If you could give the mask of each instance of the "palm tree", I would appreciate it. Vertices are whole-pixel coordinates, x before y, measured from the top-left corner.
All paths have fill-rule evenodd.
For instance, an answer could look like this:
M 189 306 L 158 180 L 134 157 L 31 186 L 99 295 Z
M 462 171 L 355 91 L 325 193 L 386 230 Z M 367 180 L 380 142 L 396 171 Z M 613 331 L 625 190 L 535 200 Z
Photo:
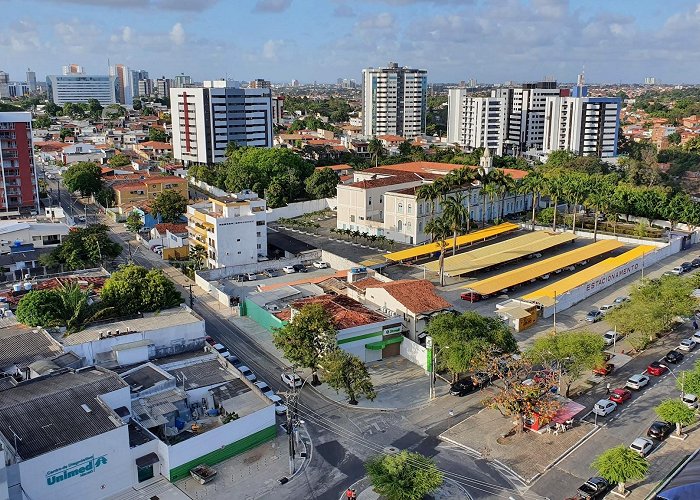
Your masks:
M 384 155 L 384 149 L 381 142 L 376 138 L 374 138 L 369 141 L 368 146 L 368 151 L 372 156 L 374 160 L 375 166 L 376 167 L 378 163 L 378 158 Z
M 467 215 L 467 233 L 469 233 L 471 229 L 471 192 L 473 188 L 473 184 L 477 179 L 477 174 L 473 169 L 465 167 L 451 172 L 451 173 L 446 176 L 446 181 L 452 185 L 453 189 L 466 187 Z
M 556 231 L 557 208 L 559 199 L 563 197 L 563 183 L 561 173 L 558 171 L 553 171 L 548 173 L 545 183 L 545 188 L 544 192 L 550 197 L 550 207 L 553 203 L 554 209 L 552 230 Z
M 539 202 L 541 195 L 545 190 L 546 186 L 546 179 L 537 171 L 529 173 L 522 181 L 521 183 L 524 193 L 528 193 L 532 194 L 532 216 L 531 221 L 532 225 L 532 229 L 534 232 L 535 226 L 536 207 L 539 207 Z
M 469 213 L 463 204 L 464 202 L 465 196 L 462 192 L 458 192 L 445 198 L 443 203 L 444 209 L 442 217 L 445 218 L 445 222 L 451 227 L 453 235 L 452 255 L 455 255 L 457 244 L 457 232 L 462 230 L 465 225 L 465 219 L 469 220 Z
M 437 241 L 440 247 L 439 268 L 439 274 L 440 286 L 444 286 L 444 257 L 446 245 L 446 238 L 450 236 L 451 229 L 449 223 L 441 217 L 433 219 L 426 224 L 426 231 L 433 236 L 433 241 Z
M 430 207 L 430 211 L 431 219 L 434 218 L 435 212 L 435 201 L 440 195 L 440 184 L 436 185 L 435 183 L 426 183 L 428 184 L 423 184 L 416 189 L 416 194 L 418 201 L 424 200 L 427 201 Z
M 189 256 L 190 260 L 194 261 L 194 266 L 196 270 L 200 270 L 206 256 L 206 250 L 204 246 L 197 244 L 190 247 Z
M 501 170 L 499 170 L 498 181 L 498 189 L 501 195 L 501 207 L 499 220 L 501 221 L 504 219 L 505 211 L 505 200 L 507 195 L 514 192 L 516 186 L 515 181 L 511 175 L 505 173 Z
M 483 201 L 481 209 L 481 227 L 483 230 L 485 223 L 485 216 L 487 200 L 488 192 L 486 188 L 489 186 L 492 181 L 492 171 L 487 171 L 480 168 L 478 172 L 476 177 L 479 182 Z
M 497 217 L 494 216 L 495 208 L 495 201 L 499 193 L 499 185 L 494 182 L 491 182 L 485 186 L 482 190 L 484 194 L 484 199 L 488 198 L 491 206 L 490 209 L 491 220 L 493 220 Z
M 596 175 L 591 175 L 591 181 L 590 188 L 586 202 L 590 206 L 594 208 L 594 241 L 597 241 L 598 221 L 601 211 L 607 212 L 612 203 L 612 198 L 615 188 L 616 180 L 616 176 L 613 174 L 608 176 Z
M 572 233 L 575 233 L 576 221 L 576 214 L 578 207 L 587 196 L 590 190 L 589 183 L 589 177 L 586 173 L 572 172 L 565 175 L 563 178 L 562 192 L 566 197 L 568 202 L 574 205 L 573 206 Z

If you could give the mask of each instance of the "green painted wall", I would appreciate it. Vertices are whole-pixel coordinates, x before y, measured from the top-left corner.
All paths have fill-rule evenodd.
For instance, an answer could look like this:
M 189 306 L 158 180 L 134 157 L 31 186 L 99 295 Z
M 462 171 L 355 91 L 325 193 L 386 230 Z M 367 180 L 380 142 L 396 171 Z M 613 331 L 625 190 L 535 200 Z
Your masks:
M 263 327 L 272 332 L 276 328 L 280 328 L 287 323 L 278 318 L 268 311 L 246 298 L 245 305 L 245 315 Z
M 378 336 L 381 337 L 383 334 L 382 330 L 377 332 L 374 332 L 353 337 L 344 338 L 337 341 L 338 345 L 357 341 Z
M 256 447 L 264 442 L 269 441 L 275 438 L 278 426 L 274 425 L 250 435 L 240 440 L 230 444 L 170 470 L 170 481 L 174 482 L 189 475 L 190 470 L 200 464 L 206 464 L 212 466 L 222 461 Z

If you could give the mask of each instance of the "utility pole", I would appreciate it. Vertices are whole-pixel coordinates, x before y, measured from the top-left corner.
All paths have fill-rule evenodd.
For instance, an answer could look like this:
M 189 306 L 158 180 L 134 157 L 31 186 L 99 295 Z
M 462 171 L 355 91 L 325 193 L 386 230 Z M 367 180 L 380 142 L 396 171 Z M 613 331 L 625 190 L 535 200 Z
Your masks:
M 430 375 L 429 392 L 429 400 L 434 399 L 435 387 L 435 370 L 434 347 L 433 340 L 431 336 L 426 336 L 426 347 L 430 355 L 429 360 L 430 365 L 429 368 Z
M 296 385 L 293 381 L 293 387 L 291 391 L 287 391 L 283 394 L 286 396 L 286 432 L 288 436 L 288 445 L 290 476 L 292 476 L 295 472 L 295 438 L 293 429 L 297 411 L 297 403 L 298 395 L 296 389 Z
M 193 309 L 194 296 L 193 295 L 192 289 L 193 285 L 191 284 L 187 285 L 185 285 L 189 290 L 189 297 L 190 309 Z

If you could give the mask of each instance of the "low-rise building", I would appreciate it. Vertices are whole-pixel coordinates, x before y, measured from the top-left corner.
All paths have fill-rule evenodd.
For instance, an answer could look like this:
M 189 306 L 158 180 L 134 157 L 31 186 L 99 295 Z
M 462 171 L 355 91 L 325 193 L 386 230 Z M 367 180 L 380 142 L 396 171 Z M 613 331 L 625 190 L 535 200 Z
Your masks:
M 107 153 L 103 150 L 96 147 L 95 145 L 83 142 L 75 143 L 64 147 L 61 154 L 61 160 L 64 164 L 68 165 L 79 162 L 89 162 L 104 163 L 108 157 Z
M 161 193 L 167 191 L 176 191 L 186 199 L 188 198 L 188 185 L 187 180 L 179 177 L 166 175 L 167 176 L 149 176 L 142 179 L 120 184 L 114 185 L 113 188 L 115 192 L 115 206 L 123 213 L 126 207 L 138 206 L 147 201 L 155 199 Z
M 65 237 L 69 234 L 69 229 L 67 225 L 60 223 L 42 223 L 33 221 L 11 220 L 0 221 L 0 254 L 8 254 L 20 247 L 26 249 L 26 245 L 31 245 L 34 249 L 43 248 L 52 248 L 60 244 Z
M 258 257 L 267 257 L 266 201 L 249 189 L 225 198 L 211 198 L 206 202 L 188 205 L 187 214 L 190 247 L 203 246 L 206 251 L 206 267 L 211 268 L 249 264 L 258 262 Z
M 171 144 L 166 142 L 152 141 L 145 141 L 147 142 L 136 143 L 133 147 L 136 152 L 143 158 L 151 160 L 156 160 L 167 154 L 172 154 L 172 150 L 173 148 Z

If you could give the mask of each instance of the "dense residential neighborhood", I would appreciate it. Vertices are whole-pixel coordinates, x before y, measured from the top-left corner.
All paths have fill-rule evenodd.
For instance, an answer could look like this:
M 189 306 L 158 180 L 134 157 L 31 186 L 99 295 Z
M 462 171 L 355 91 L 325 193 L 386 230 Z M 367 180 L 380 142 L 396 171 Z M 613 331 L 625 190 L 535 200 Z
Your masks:
M 258 0 L 248 9 L 219 2 L 10 2 L 0 29 L 0 155 L 0 495 L 0 499 L 223 499 L 274 498 L 392 500 L 452 499 L 597 500 L 617 498 L 675 500 L 699 498 L 700 294 L 700 90 L 695 56 L 675 43 L 698 18 L 697 6 L 682 0 L 661 11 L 642 4 L 591 6 L 577 1 L 449 2 L 335 2 L 312 8 L 301 2 Z

